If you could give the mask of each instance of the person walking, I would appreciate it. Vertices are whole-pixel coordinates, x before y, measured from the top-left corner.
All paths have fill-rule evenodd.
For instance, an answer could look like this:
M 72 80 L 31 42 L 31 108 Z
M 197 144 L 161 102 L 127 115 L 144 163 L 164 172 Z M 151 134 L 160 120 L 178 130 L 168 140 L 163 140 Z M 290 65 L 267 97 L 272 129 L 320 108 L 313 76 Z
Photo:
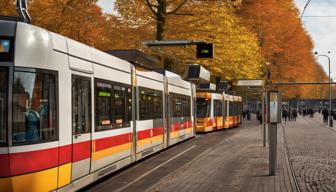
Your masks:
M 251 114 L 249 110 L 246 111 L 247 120 L 250 120 L 251 118 Z
M 243 119 L 247 118 L 246 117 L 246 111 L 244 109 L 242 112 Z
M 323 122 L 326 124 L 328 124 L 328 119 L 329 113 L 327 109 L 325 107 L 322 111 L 323 118 Z
M 297 110 L 294 108 L 292 112 L 293 114 L 292 113 L 293 117 L 293 120 L 296 121 L 298 114 Z
M 282 116 L 285 121 L 286 123 L 287 121 L 287 117 L 288 113 L 286 108 L 284 108 L 282 112 Z
M 288 121 L 292 121 L 292 117 L 293 119 L 292 114 L 292 108 L 289 108 L 288 115 L 287 114 L 288 118 Z
M 259 120 L 260 124 L 262 124 L 262 115 L 259 110 L 256 112 L 257 120 Z

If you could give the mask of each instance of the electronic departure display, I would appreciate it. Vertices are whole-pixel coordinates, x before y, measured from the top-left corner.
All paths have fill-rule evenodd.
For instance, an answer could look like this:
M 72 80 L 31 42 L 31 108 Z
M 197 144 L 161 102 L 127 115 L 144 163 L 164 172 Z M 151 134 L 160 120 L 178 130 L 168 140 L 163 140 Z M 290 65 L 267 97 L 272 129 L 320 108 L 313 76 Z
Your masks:
M 0 37 L 0 62 L 9 62 L 13 61 L 14 49 L 14 39 L 10 37 Z

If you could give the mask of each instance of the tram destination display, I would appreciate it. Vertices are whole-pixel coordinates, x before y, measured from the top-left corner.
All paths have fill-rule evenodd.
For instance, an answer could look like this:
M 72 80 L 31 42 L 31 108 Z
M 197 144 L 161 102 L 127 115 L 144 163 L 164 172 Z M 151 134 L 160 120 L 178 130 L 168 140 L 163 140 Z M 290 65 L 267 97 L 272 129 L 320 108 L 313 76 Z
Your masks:
M 0 36 L 0 61 L 13 61 L 13 48 L 12 44 L 13 44 L 12 40 L 9 38 L 1 38 Z
M 0 52 L 3 53 L 8 53 L 10 50 L 10 40 L 2 40 L 4 39 L 0 40 Z

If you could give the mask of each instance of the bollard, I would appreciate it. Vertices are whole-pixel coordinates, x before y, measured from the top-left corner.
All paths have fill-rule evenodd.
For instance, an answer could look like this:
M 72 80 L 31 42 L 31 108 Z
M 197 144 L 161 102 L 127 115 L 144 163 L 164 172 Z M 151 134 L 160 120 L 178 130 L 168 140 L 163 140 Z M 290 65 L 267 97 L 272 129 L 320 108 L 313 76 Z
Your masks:
M 277 167 L 277 124 L 282 122 L 281 121 L 281 93 L 277 91 L 269 91 L 268 93 L 268 97 L 267 101 L 268 105 L 267 107 L 268 111 L 268 121 L 269 125 L 268 129 L 269 143 L 269 175 L 273 177 L 276 173 Z

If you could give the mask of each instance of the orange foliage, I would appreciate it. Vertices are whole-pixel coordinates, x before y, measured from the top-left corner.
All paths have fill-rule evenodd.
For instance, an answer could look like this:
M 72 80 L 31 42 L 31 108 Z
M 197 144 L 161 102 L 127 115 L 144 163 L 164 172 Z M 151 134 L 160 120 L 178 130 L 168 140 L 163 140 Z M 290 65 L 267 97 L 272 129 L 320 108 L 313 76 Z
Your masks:
M 312 53 L 313 46 L 311 38 L 304 29 L 299 18 L 299 13 L 292 0 L 261 0 L 257 1 L 244 1 L 240 14 L 244 19 L 246 24 L 250 26 L 258 35 L 262 46 L 263 54 L 266 60 L 270 62 L 271 78 L 273 82 L 305 82 L 326 81 L 327 78 L 325 73 L 319 64 L 317 64 Z M 315 98 L 320 97 L 326 93 L 321 93 L 322 88 L 318 86 L 303 86 L 301 87 L 287 87 L 282 89 L 285 97 L 292 98 Z

